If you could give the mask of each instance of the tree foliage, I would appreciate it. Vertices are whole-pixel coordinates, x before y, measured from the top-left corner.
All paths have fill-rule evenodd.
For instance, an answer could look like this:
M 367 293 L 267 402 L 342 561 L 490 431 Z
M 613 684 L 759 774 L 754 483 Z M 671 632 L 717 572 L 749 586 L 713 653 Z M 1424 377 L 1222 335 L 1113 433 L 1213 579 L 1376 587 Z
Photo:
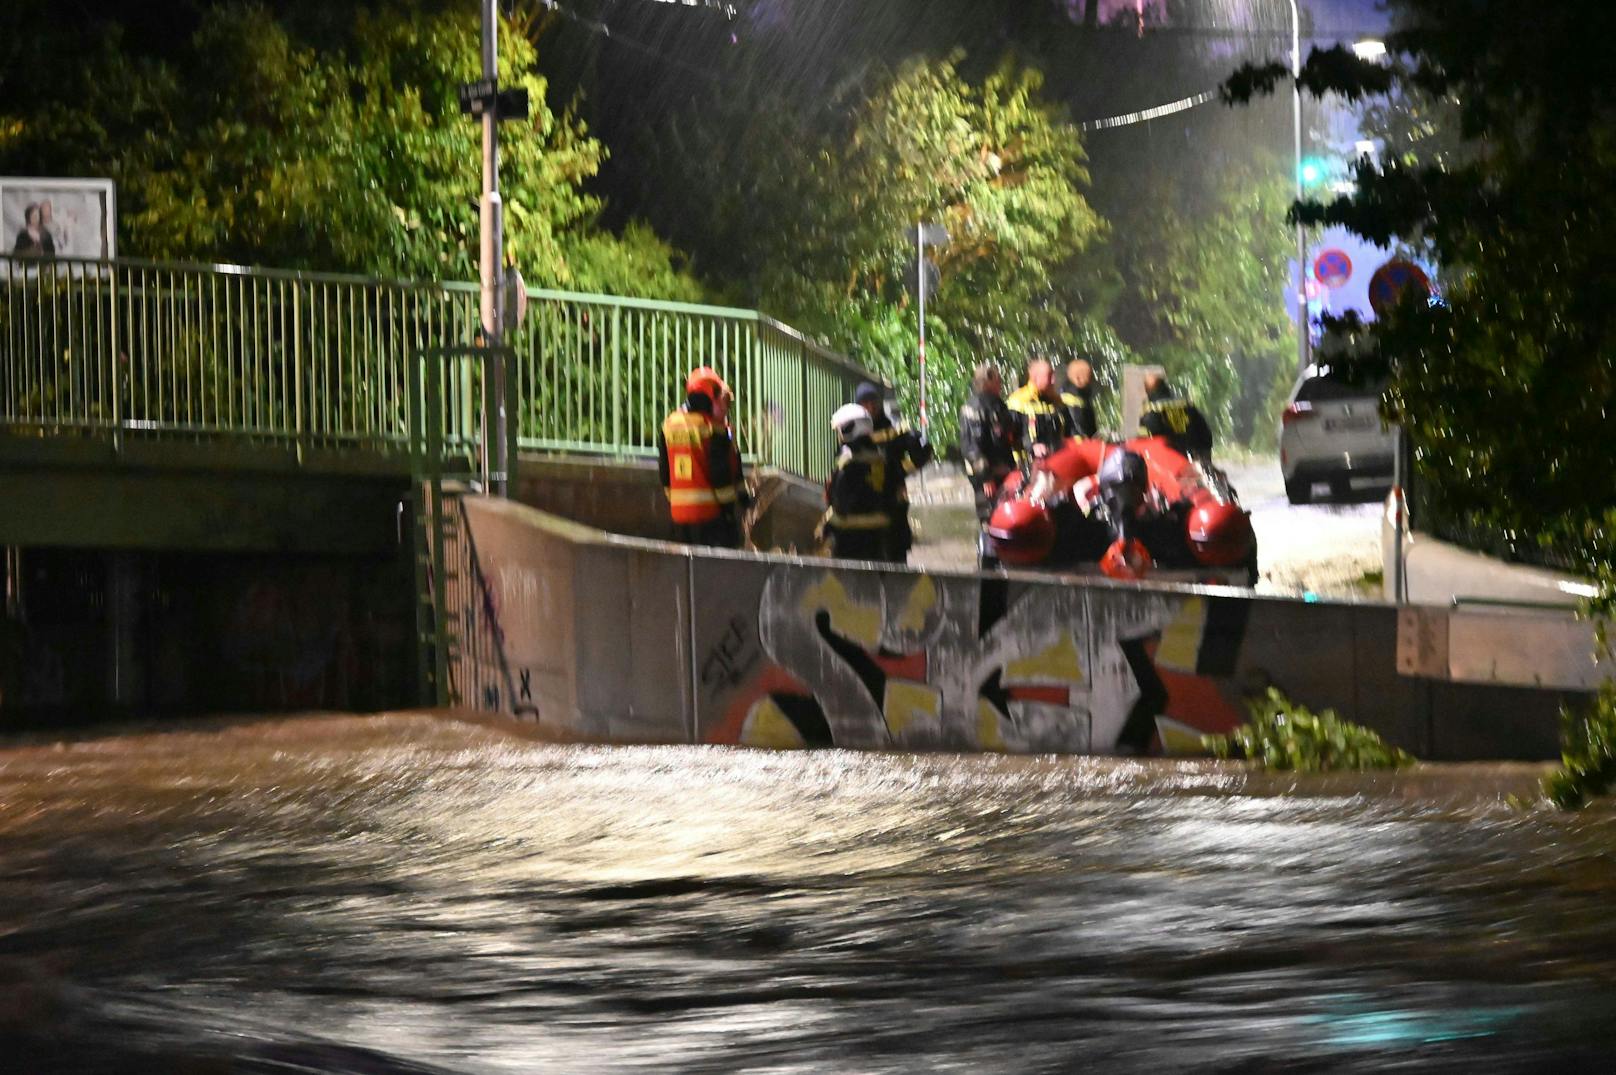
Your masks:
M 119 185 L 125 250 L 156 258 L 238 261 L 392 276 L 463 279 L 475 277 L 481 168 L 480 125 L 460 113 L 455 87 L 479 73 L 477 14 L 410 7 L 359 9 L 345 33 L 317 48 L 301 42 L 264 6 L 233 4 L 208 10 L 188 46 L 163 59 L 126 53 L 115 31 L 99 36 L 76 74 L 87 94 L 59 94 L 9 118 L 9 136 L 0 141 L 0 169 L 17 170 L 42 160 L 62 174 L 105 174 L 109 167 Z M 598 229 L 599 201 L 583 189 L 605 152 L 573 116 L 548 109 L 533 46 L 517 33 L 501 35 L 501 83 L 529 90 L 531 118 L 502 124 L 502 187 L 507 209 L 507 247 L 532 282 L 586 289 L 609 285 L 622 292 L 689 298 L 700 291 L 676 266 L 673 252 L 640 227 L 620 241 Z
M 1289 197 L 1283 169 L 1268 161 L 1226 167 L 1214 179 L 1201 205 L 1175 182 L 1166 179 L 1142 190 L 1141 207 L 1117 225 L 1128 229 L 1131 241 L 1114 251 L 1127 283 L 1113 318 L 1143 359 L 1163 365 L 1179 390 L 1197 400 L 1220 437 L 1272 449 L 1275 417 L 1295 373 L 1294 328 L 1283 304 L 1293 237 L 1283 220 Z
M 1611 560 L 1611 540 L 1602 514 L 1616 499 L 1616 448 L 1605 433 L 1616 398 L 1616 277 L 1607 254 L 1616 240 L 1616 215 L 1608 194 L 1616 185 L 1616 75 L 1607 58 L 1616 9 L 1601 0 L 1571 0 L 1534 10 L 1530 18 L 1495 0 L 1394 0 L 1400 29 L 1386 41 L 1394 59 L 1388 68 L 1336 55 L 1313 55 L 1301 81 L 1312 92 L 1387 92 L 1421 104 L 1423 131 L 1408 123 L 1380 164 L 1360 163 L 1357 192 L 1328 204 L 1298 206 L 1294 213 L 1305 222 L 1343 224 L 1374 242 L 1401 241 L 1426 253 L 1442 267 L 1443 302 L 1406 301 L 1373 328 L 1374 358 L 1393 374 L 1386 406 L 1412 436 L 1419 471 L 1437 516 L 1491 531 L 1525 547 L 1541 541 L 1570 544 L 1591 568 Z M 1245 75 L 1228 88 L 1243 92 Z
M 1078 133 L 1040 98 L 1037 72 L 1006 64 L 976 83 L 966 80 L 952 60 L 910 62 L 890 72 L 841 122 L 825 127 L 787 103 L 759 109 L 770 118 L 749 126 L 723 175 L 713 175 L 712 227 L 729 241 L 751 250 L 756 291 L 763 306 L 846 350 L 901 386 L 907 404 L 914 404 L 918 323 L 915 288 L 916 226 L 921 221 L 943 224 L 951 236 L 948 245 L 927 250 L 939 268 L 927 322 L 931 413 L 952 416 L 964 396 L 973 363 L 991 357 L 1019 367 L 1028 352 L 1069 340 L 1081 319 L 1079 255 L 1102 233 L 1102 223 L 1079 192 L 1088 179 Z

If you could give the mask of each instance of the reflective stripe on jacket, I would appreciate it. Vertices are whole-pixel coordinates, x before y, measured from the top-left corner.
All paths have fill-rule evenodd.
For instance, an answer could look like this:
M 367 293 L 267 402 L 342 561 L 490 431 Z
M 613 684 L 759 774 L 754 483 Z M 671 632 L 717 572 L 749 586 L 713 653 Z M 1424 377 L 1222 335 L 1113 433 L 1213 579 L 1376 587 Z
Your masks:
M 670 413 L 662 425 L 662 435 L 667 458 L 667 493 L 673 522 L 677 524 L 700 524 L 717 520 L 725 506 L 735 503 L 736 491 L 733 484 L 715 489 L 709 463 L 710 442 L 719 430 L 707 415 L 682 409 Z
M 824 523 L 829 528 L 842 531 L 865 530 L 883 530 L 892 524 L 892 514 L 885 508 L 889 501 L 888 484 L 890 473 L 885 454 L 869 440 L 861 440 L 856 447 L 844 447 L 838 458 L 828 491 L 830 505 L 824 516 Z
M 1039 395 L 1030 383 L 1015 390 L 1004 402 L 1018 423 L 1020 444 L 1016 448 L 1018 459 L 1036 444 L 1042 444 L 1051 449 L 1058 448 L 1066 438 L 1077 433 L 1068 407 L 1077 402 L 1075 398 L 1062 392 L 1054 402 Z

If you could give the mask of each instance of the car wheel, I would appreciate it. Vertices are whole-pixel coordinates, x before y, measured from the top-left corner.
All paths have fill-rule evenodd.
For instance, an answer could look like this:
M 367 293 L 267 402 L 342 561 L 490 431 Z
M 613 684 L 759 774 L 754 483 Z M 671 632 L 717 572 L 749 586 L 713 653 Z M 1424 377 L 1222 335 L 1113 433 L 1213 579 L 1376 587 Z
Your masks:
M 1350 478 L 1344 476 L 1342 477 L 1332 478 L 1329 484 L 1332 500 L 1340 502 L 1350 500 L 1352 492 Z
M 1312 484 L 1307 479 L 1286 479 L 1285 486 L 1287 498 L 1291 504 L 1308 504 L 1312 498 Z

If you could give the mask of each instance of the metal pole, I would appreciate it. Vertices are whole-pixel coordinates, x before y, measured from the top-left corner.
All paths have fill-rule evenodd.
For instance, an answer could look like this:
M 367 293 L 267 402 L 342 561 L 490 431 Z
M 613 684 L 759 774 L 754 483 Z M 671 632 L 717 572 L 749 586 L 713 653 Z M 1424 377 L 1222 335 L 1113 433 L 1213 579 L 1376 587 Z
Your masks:
M 929 439 L 929 427 L 926 392 L 925 310 L 926 280 L 924 249 L 924 222 L 917 222 L 917 267 L 919 306 L 918 361 L 919 373 L 919 417 L 922 434 Z
M 484 398 L 489 401 L 493 430 L 489 429 L 486 420 L 482 432 L 482 450 L 485 461 L 490 451 L 494 453 L 493 466 L 484 465 L 489 477 L 488 491 L 502 497 L 507 494 L 506 407 L 503 344 L 504 320 L 504 290 L 500 283 L 503 269 L 503 216 L 498 177 L 498 98 L 491 95 L 483 110 L 483 191 L 481 213 L 480 286 L 487 353 L 484 369 Z M 482 71 L 484 79 L 497 86 L 497 19 L 496 0 L 482 0 Z
M 1297 80 L 1301 68 L 1299 11 L 1296 0 L 1290 0 L 1292 29 L 1293 119 L 1293 142 L 1296 198 L 1299 203 L 1303 197 L 1302 160 L 1301 90 Z M 1307 255 L 1306 238 L 1303 224 L 1299 220 L 1296 226 L 1297 275 L 1298 373 L 1309 365 L 1310 337 L 1306 286 L 1307 272 Z
M 1393 503 L 1395 513 L 1394 526 L 1394 550 L 1393 601 L 1400 605 L 1406 601 L 1405 544 L 1408 510 L 1408 488 L 1410 481 L 1407 464 L 1405 432 L 1400 423 L 1396 428 L 1394 436 L 1395 452 L 1394 456 Z

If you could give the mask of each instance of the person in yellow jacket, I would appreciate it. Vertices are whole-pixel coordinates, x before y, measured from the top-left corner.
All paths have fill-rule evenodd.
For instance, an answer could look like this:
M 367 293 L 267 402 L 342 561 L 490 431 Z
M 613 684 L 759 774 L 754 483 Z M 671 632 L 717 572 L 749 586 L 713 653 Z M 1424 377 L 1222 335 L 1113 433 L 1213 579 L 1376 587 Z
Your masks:
M 728 407 L 733 397 L 728 387 L 713 369 L 703 366 L 692 371 L 686 383 L 687 402 L 664 419 L 659 440 L 659 475 L 668 499 L 675 539 L 687 543 L 738 549 L 742 541 L 738 513 L 750 500 L 744 485 L 739 454 L 727 422 Z
M 1053 366 L 1045 358 L 1034 358 L 1028 365 L 1026 382 L 1007 397 L 1006 404 L 1018 423 L 1020 447 L 1016 459 L 1024 466 L 1029 459 L 1039 459 L 1060 447 L 1068 437 L 1077 435 L 1071 409 L 1080 403 L 1076 397 L 1059 391 L 1056 386 Z

